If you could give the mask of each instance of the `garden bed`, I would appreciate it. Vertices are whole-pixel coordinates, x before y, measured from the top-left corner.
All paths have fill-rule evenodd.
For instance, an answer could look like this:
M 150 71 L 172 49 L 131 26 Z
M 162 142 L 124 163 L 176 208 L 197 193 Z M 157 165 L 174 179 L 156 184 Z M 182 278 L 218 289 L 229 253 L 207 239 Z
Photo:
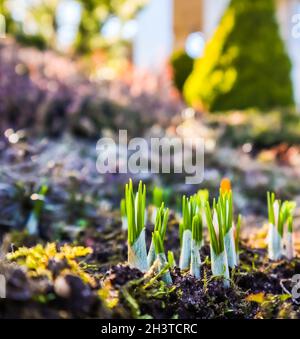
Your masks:
M 297 258 L 291 261 L 283 260 L 272 262 L 268 260 L 266 250 L 242 247 L 240 264 L 234 273 L 230 288 L 225 288 L 221 279 L 212 277 L 210 267 L 209 246 L 204 246 L 201 251 L 201 258 L 204 263 L 201 270 L 201 279 L 194 278 L 187 272 L 180 271 L 177 267 L 171 270 L 173 285 L 167 286 L 161 280 L 159 274 L 150 271 L 144 276 L 141 271 L 129 267 L 124 260 L 126 251 L 126 236 L 120 228 L 111 233 L 110 237 L 96 233 L 89 235 L 87 230 L 75 243 L 90 244 L 93 252 L 81 262 L 82 270 L 90 277 L 88 282 L 74 271 L 70 270 L 67 263 L 62 260 L 57 262 L 49 262 L 47 267 L 52 277 L 36 274 L 32 275 L 32 270 L 25 265 L 18 265 L 7 261 L 1 262 L 1 270 L 7 278 L 7 299 L 1 300 L 0 313 L 2 318 L 101 318 L 151 318 L 198 319 L 217 318 L 226 319 L 239 318 L 243 319 L 262 318 L 300 318 L 299 307 L 288 293 L 292 291 L 291 278 L 294 274 L 300 274 L 300 260 Z

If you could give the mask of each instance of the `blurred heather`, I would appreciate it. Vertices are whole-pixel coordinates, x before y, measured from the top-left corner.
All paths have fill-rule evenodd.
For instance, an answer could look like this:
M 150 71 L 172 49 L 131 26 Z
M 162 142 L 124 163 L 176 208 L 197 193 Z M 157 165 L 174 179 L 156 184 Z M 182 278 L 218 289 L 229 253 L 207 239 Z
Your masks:
M 109 128 L 116 130 L 121 128 L 128 129 L 129 133 L 133 135 L 141 133 L 143 129 L 148 127 L 155 123 L 167 124 L 167 119 L 176 116 L 182 106 L 179 100 L 173 94 L 173 90 L 167 74 L 158 77 L 136 73 L 128 69 L 128 73 L 117 81 L 94 81 L 84 74 L 76 62 L 50 51 L 41 52 L 33 48 L 21 47 L 12 41 L 6 41 L 0 43 L 0 95 L 1 133 L 10 128 L 17 129 L 30 129 L 31 132 L 56 136 L 67 130 L 78 135 L 94 137 L 99 136 L 102 128 Z

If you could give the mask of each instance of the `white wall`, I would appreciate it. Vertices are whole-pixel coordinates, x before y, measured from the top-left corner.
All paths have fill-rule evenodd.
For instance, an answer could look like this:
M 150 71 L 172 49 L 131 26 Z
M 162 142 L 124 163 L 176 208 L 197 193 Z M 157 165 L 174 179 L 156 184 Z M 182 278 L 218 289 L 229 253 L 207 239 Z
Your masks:
M 148 6 L 139 14 L 137 19 L 138 25 L 138 31 L 134 40 L 133 57 L 134 62 L 137 67 L 143 69 L 147 69 L 153 71 L 159 71 L 164 65 L 169 56 L 172 52 L 173 48 L 173 21 L 172 23 L 173 11 L 173 0 L 151 0 Z
M 296 38 L 292 36 L 292 30 L 293 26 L 292 19 L 293 15 L 300 14 L 300 0 L 278 0 L 279 4 L 278 13 L 278 19 L 281 25 L 281 32 L 284 39 L 286 43 L 287 50 L 291 58 L 293 64 L 292 77 L 294 85 L 294 92 L 297 105 L 300 107 L 300 38 Z
M 206 38 L 210 38 L 218 23 L 221 18 L 223 13 L 227 6 L 230 0 L 203 0 L 204 20 L 204 33 Z

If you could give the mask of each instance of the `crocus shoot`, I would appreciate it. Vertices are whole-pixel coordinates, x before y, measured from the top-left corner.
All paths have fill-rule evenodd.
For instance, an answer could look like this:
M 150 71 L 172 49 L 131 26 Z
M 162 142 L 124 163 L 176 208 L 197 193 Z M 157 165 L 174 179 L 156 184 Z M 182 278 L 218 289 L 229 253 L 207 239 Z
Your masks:
M 145 236 L 145 219 L 146 197 L 146 186 L 140 181 L 138 188 L 138 191 L 134 197 L 134 194 L 132 181 L 131 179 L 127 185 L 126 183 L 125 190 L 125 196 L 126 212 L 128 224 L 128 262 L 131 267 L 137 268 L 144 272 L 148 269 L 147 260 L 147 254 Z
M 176 267 L 176 263 L 173 251 L 168 251 L 168 262 L 170 266 L 170 268 L 174 268 Z
M 167 226 L 168 218 L 169 214 L 169 210 L 164 208 L 164 203 L 162 203 L 157 213 L 156 218 L 155 224 L 154 231 L 158 231 L 162 240 L 163 242 L 165 237 Z M 148 254 L 147 260 L 148 264 L 148 267 L 152 267 L 151 266 L 154 262 L 156 258 L 155 250 L 154 245 L 153 238 L 152 240 Z
M 275 193 L 273 193 L 267 192 L 268 214 L 269 223 L 268 240 L 268 255 L 270 260 L 276 260 L 280 259 L 281 255 L 281 236 L 279 232 L 279 224 L 278 226 L 279 216 L 280 202 L 277 200 L 275 200 Z
M 122 230 L 127 230 L 128 228 L 128 224 L 126 212 L 126 203 L 125 199 L 122 199 L 120 203 L 121 223 L 122 221 Z
M 275 198 L 275 194 L 269 192 L 267 193 L 268 211 L 269 224 L 268 241 L 268 255 L 270 260 L 277 260 L 281 259 L 283 255 L 286 255 L 289 259 L 293 258 L 294 253 L 293 236 L 293 212 L 295 208 L 295 203 L 288 201 L 283 202 L 283 203 Z M 285 227 L 287 228 L 285 231 Z
M 240 238 L 240 233 L 242 221 L 242 216 L 240 215 L 238 215 L 238 217 L 235 228 L 235 241 L 236 259 L 237 265 L 239 265 L 239 261 L 240 246 L 239 242 Z
M 159 269 L 162 270 L 167 266 L 169 266 L 169 264 L 165 254 L 163 240 L 160 235 L 159 231 L 154 231 L 153 233 L 152 240 L 154 244 L 155 251 L 156 257 L 159 262 Z M 172 279 L 169 270 L 168 270 L 163 274 L 162 279 L 165 283 L 169 285 L 172 284 Z
M 183 196 L 182 203 L 182 221 L 180 225 L 180 229 L 181 249 L 179 266 L 181 270 L 187 269 L 190 267 L 191 251 L 192 226 L 193 217 L 195 216 L 197 208 L 196 200 L 194 196 L 188 198 L 185 196 Z
M 227 255 L 228 264 L 230 268 L 234 268 L 237 264 L 237 255 L 235 245 L 234 231 L 233 224 L 233 202 L 231 186 L 230 180 L 226 178 L 222 180 L 220 188 L 220 194 L 217 205 L 219 222 L 223 230 L 225 250 Z
M 202 220 L 203 227 L 207 225 L 206 220 L 206 216 L 205 209 L 206 203 L 209 199 L 209 191 L 206 189 L 200 189 L 196 194 L 198 206 L 199 212 L 201 216 Z
M 293 229 L 293 217 L 291 216 L 290 215 L 287 221 L 287 230 L 284 243 L 284 254 L 288 260 L 292 260 L 294 257 L 294 252 L 295 252 L 294 248 Z
M 199 279 L 200 277 L 200 267 L 201 263 L 200 254 L 199 250 L 200 251 L 202 240 L 202 226 L 203 228 L 202 221 L 200 215 L 196 215 L 193 217 L 192 226 L 192 230 L 191 251 L 191 257 L 190 270 L 190 274 Z
M 282 205 L 282 210 L 284 222 L 284 227 L 285 227 L 284 231 L 283 242 L 283 253 L 288 260 L 290 260 L 294 258 L 294 254 L 295 250 L 294 251 L 293 226 L 293 214 L 296 207 L 296 203 L 292 201 L 285 201 Z
M 48 190 L 48 186 L 46 185 L 42 185 L 38 193 L 39 194 L 32 194 L 31 198 L 33 201 L 33 209 L 31 213 L 27 222 L 26 227 L 27 230 L 30 235 L 37 235 L 38 233 L 39 222 L 42 211 L 44 206 L 45 198 L 46 195 Z
M 208 201 L 206 207 L 206 216 L 209 233 L 210 239 L 211 266 L 213 276 L 224 276 L 224 286 L 227 287 L 229 286 L 229 272 L 227 256 L 225 249 L 224 242 L 224 237 L 222 225 L 222 207 L 214 201 L 213 206 L 213 213 Z

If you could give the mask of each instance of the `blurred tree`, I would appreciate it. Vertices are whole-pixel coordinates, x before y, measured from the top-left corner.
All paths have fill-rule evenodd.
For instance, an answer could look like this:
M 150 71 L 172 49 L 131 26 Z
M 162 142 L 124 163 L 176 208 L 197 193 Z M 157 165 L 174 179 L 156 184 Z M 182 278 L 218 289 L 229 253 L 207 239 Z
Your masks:
M 75 43 L 75 48 L 78 53 L 88 53 L 97 48 L 102 47 L 105 43 L 100 34 L 100 32 L 104 25 L 111 17 L 115 16 L 119 18 L 123 21 L 133 18 L 136 14 L 149 0 L 79 0 L 82 9 L 81 18 Z
M 192 73 L 185 83 L 184 94 L 188 103 L 198 107 L 203 107 L 211 111 L 218 111 L 256 107 L 262 109 L 267 109 L 280 106 L 289 106 L 294 104 L 292 84 L 290 79 L 291 63 L 285 49 L 284 44 L 280 36 L 279 29 L 275 15 L 275 4 L 273 0 L 231 0 L 230 4 L 223 17 L 220 24 L 211 40 L 207 45 L 203 57 L 196 62 Z
M 13 0 L 0 0 L 0 13 L 4 14 L 7 22 L 7 31 L 16 37 L 18 41 L 41 48 L 56 48 L 58 40 L 57 37 L 58 31 L 57 16 L 57 12 L 59 4 L 66 0 L 42 0 L 28 1 L 22 5 L 26 13 L 22 21 L 14 20 L 12 14 L 16 5 Z M 134 17 L 139 10 L 149 1 L 147 0 L 71 0 L 80 4 L 81 8 L 80 21 L 74 45 L 74 51 L 82 54 L 91 52 L 94 48 L 107 47 L 105 40 L 101 35 L 101 30 L 104 25 L 111 17 L 116 16 L 123 22 Z
M 6 33 L 15 32 L 16 30 L 16 25 L 13 19 L 12 18 L 8 5 L 7 0 L 0 0 L 0 14 L 2 14 L 5 18 Z
M 29 25 L 34 26 L 34 31 L 32 35 L 44 42 L 45 46 L 52 48 L 56 46 L 57 26 L 56 17 L 56 13 L 58 5 L 61 0 L 41 0 L 29 2 L 26 20 Z
M 14 10 L 17 10 L 15 1 L 0 0 L 0 13 L 5 14 L 7 33 L 13 35 L 20 42 L 26 45 L 32 45 L 38 48 L 42 49 L 47 47 L 54 48 L 56 43 L 56 35 L 57 31 L 56 18 L 56 11 L 59 0 L 47 0 L 29 1 L 23 4 L 23 8 L 25 12 L 23 21 L 19 19 L 14 19 L 13 14 Z

